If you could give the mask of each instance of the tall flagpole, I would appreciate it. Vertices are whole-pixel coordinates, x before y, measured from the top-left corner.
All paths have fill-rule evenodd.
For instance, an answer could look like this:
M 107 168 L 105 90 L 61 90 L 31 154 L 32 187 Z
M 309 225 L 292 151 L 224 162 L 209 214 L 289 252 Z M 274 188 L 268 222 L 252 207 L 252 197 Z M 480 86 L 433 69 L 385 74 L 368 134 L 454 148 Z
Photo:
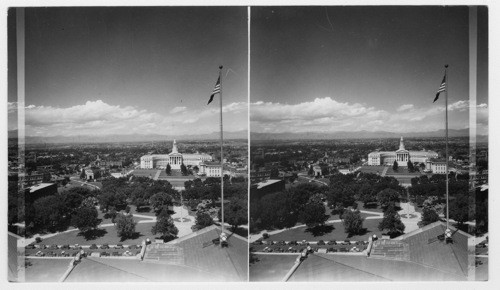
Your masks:
M 224 177 L 223 170 L 223 129 L 222 108 L 222 79 L 221 74 L 222 76 L 222 70 L 223 66 L 221 64 L 219 67 L 220 93 L 220 139 L 221 161 L 220 159 L 221 165 L 220 163 L 221 169 L 221 234 L 224 233 L 224 194 L 223 190 L 224 186 L 224 182 L 223 177 Z
M 449 64 L 445 64 L 445 83 L 446 87 L 445 92 L 445 99 L 446 112 L 445 116 L 446 120 L 446 155 L 445 153 L 446 159 L 446 168 L 445 166 L 446 174 L 446 230 L 448 234 L 449 232 L 449 191 L 448 170 L 448 159 L 449 161 L 448 153 L 448 92 L 449 86 L 447 69 Z

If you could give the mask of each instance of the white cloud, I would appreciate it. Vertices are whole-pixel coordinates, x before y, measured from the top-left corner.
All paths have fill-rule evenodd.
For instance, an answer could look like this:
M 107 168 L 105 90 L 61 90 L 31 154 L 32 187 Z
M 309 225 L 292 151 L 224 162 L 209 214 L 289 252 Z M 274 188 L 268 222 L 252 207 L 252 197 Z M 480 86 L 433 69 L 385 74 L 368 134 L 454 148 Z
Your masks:
M 170 111 L 171 114 L 173 114 L 186 111 L 187 108 L 185 107 L 176 107 L 171 110 Z
M 413 109 L 414 105 L 412 104 L 406 104 L 402 105 L 398 108 L 397 109 L 398 113 L 399 112 L 405 111 Z
M 25 117 L 26 135 L 31 136 L 41 135 L 48 136 L 61 135 L 66 136 L 79 135 L 136 134 L 163 134 L 167 135 L 178 134 L 201 134 L 210 133 L 218 130 L 219 111 L 218 107 L 210 107 L 199 109 L 190 109 L 186 107 L 174 107 L 167 116 L 130 106 L 123 106 L 107 104 L 101 100 L 88 101 L 83 104 L 69 107 L 37 106 L 31 105 L 25 107 Z M 233 103 L 226 106 L 222 109 L 227 113 L 225 119 L 225 130 L 232 130 L 246 126 L 247 120 L 244 103 Z M 9 117 L 14 117 L 17 113 L 17 103 L 9 103 Z
M 310 102 L 305 102 L 294 105 L 269 102 L 256 102 L 251 104 L 251 132 L 300 132 L 317 131 L 324 132 L 347 131 L 357 131 L 361 130 L 374 131 L 410 132 L 417 132 L 438 130 L 443 128 L 444 107 L 431 104 L 425 107 L 417 107 L 413 104 L 404 104 L 392 111 L 383 107 L 377 108 L 358 103 L 345 103 L 339 102 L 329 97 L 317 98 Z M 459 128 L 468 127 L 468 110 L 469 102 L 460 100 L 449 105 L 450 120 L 454 120 L 449 128 Z M 482 111 L 480 120 L 487 119 L 487 112 Z M 479 108 L 488 107 L 485 103 L 478 106 L 478 117 L 479 115 Z

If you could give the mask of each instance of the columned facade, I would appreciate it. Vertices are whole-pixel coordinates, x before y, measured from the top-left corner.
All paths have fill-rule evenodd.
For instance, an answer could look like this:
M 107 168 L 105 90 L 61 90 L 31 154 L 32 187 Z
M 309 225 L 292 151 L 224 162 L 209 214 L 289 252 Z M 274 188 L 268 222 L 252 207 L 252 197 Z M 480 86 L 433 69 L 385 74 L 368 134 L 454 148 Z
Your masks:
M 392 165 L 395 160 L 398 164 L 398 166 L 407 166 L 408 161 L 411 161 L 413 163 L 422 163 L 426 164 L 430 159 L 439 157 L 437 153 L 433 151 L 414 151 L 406 150 L 403 141 L 403 137 L 401 137 L 399 147 L 397 151 L 390 152 L 386 151 L 370 152 L 368 156 L 368 165 Z
M 165 154 L 145 155 L 141 157 L 141 161 L 140 165 L 141 169 L 165 169 L 170 164 L 171 169 L 180 170 L 182 163 L 186 166 L 196 166 L 200 167 L 203 162 L 212 161 L 212 156 L 203 153 L 203 154 L 195 153 L 197 154 L 183 154 L 178 152 L 177 144 L 174 139 L 172 150 L 170 154 Z

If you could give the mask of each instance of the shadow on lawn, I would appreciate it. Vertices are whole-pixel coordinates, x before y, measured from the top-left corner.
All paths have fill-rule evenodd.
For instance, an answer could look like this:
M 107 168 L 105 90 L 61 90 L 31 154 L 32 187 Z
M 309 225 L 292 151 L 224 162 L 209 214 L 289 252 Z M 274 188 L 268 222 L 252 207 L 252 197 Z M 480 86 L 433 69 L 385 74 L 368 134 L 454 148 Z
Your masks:
M 78 236 L 82 236 L 87 240 L 85 241 L 92 240 L 102 237 L 106 234 L 107 234 L 107 230 L 102 228 L 97 228 L 99 229 L 94 229 L 83 232 L 78 233 Z
M 134 232 L 134 233 L 130 235 L 131 236 L 126 238 L 122 237 L 120 238 L 120 242 L 123 242 L 128 239 L 134 240 L 139 238 L 143 236 L 145 236 L 139 232 Z
M 330 233 L 335 229 L 334 226 L 330 225 L 322 225 L 311 228 L 308 228 L 304 231 L 310 233 L 315 237 L 324 235 Z
M 355 236 L 362 236 L 371 232 L 372 231 L 370 231 L 366 228 L 364 228 L 360 230 L 358 234 L 353 235 L 349 234 L 348 233 L 347 238 L 351 238 Z

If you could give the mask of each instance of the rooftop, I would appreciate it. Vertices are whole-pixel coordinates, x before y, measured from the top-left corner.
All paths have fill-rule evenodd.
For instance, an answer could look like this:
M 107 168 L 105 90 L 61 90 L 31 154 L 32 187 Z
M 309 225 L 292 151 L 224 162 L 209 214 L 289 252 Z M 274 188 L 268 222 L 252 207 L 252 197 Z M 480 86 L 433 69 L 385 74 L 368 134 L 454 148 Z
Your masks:
M 50 186 L 54 184 L 55 183 L 39 183 L 41 184 L 34 185 L 30 187 L 30 193 L 32 193 L 43 188 L 49 187 Z
M 468 234 L 451 227 L 453 243 L 447 244 L 436 237 L 444 233 L 447 224 L 440 222 L 436 222 L 391 240 L 380 240 L 374 243 L 370 258 L 364 255 L 334 254 L 313 253 L 306 258 L 287 280 L 292 282 L 307 281 L 323 282 L 328 281 L 462 281 L 475 278 L 469 274 L 467 265 L 469 260 L 468 249 L 472 236 Z M 259 261 L 251 266 L 253 280 L 269 280 L 270 272 L 276 266 L 276 270 L 283 269 L 274 274 L 281 277 L 275 277 L 276 282 L 283 279 L 286 273 L 285 268 L 292 269 L 295 259 L 284 260 L 280 257 L 287 255 L 274 254 L 272 255 L 257 255 L 258 260 L 263 257 L 264 264 Z
M 268 179 L 268 180 L 261 182 L 257 183 L 257 189 L 261 189 L 265 187 L 282 181 L 283 180 L 272 179 Z

